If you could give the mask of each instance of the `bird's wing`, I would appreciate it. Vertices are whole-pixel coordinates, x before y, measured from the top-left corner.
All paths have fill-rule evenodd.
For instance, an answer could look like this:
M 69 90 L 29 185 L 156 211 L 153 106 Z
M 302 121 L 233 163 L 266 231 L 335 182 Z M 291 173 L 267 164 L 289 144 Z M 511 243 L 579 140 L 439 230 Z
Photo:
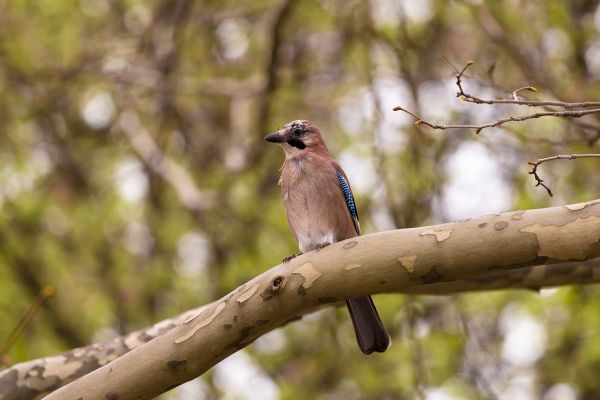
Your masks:
M 345 173 L 341 167 L 334 160 L 333 165 L 335 169 L 339 185 L 342 192 L 349 212 L 352 218 L 353 223 L 356 230 L 357 235 L 360 235 L 360 227 L 358 214 L 355 201 L 353 195 L 348 179 Z

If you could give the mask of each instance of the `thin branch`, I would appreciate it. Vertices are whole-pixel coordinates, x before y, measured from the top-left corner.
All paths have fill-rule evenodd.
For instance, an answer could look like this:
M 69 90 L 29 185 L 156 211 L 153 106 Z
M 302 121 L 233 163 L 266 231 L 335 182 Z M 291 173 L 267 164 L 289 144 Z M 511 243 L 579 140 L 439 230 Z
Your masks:
M 465 93 L 462 87 L 462 78 L 465 72 L 470 66 L 474 64 L 474 61 L 468 61 L 467 63 L 460 72 L 455 75 L 456 79 L 456 84 L 459 88 L 459 92 L 457 93 L 457 97 L 461 96 L 460 95 Z
M 501 119 L 490 123 L 477 125 L 473 124 L 452 124 L 448 125 L 431 123 L 411 112 L 401 107 L 398 106 L 393 108 L 393 111 L 402 111 L 412 116 L 416 119 L 415 125 L 426 125 L 434 129 L 442 130 L 453 129 L 474 129 L 478 135 L 483 129 L 495 127 L 499 126 L 508 122 L 516 122 L 548 116 L 572 118 L 578 118 L 589 114 L 600 113 L 600 108 L 596 109 L 586 110 L 551 111 L 547 112 L 543 112 L 521 116 L 513 116 Z
M 569 109 L 579 108 L 600 107 L 600 102 L 573 102 L 551 101 L 536 101 L 520 100 L 517 96 L 519 92 L 527 90 L 533 92 L 539 91 L 533 86 L 525 86 L 517 89 L 512 92 L 512 100 L 506 99 L 483 99 L 466 92 L 462 87 L 462 78 L 465 72 L 475 62 L 469 61 L 461 71 L 456 74 L 456 84 L 459 90 L 456 95 L 458 97 L 463 101 L 470 102 L 477 104 L 508 104 L 523 105 L 531 107 L 540 107 L 551 106 Z
M 525 86 L 512 92 L 512 100 L 506 99 L 483 99 L 467 93 L 456 94 L 461 100 L 477 104 L 512 104 L 533 107 L 545 107 L 549 106 L 554 107 L 559 107 L 567 109 L 600 107 L 600 102 L 573 102 L 551 101 L 548 100 L 544 101 L 520 100 L 517 95 L 520 92 L 526 90 L 533 92 L 539 91 L 533 86 Z
M 554 196 L 551 190 L 544 182 L 539 176 L 537 170 L 538 166 L 546 162 L 554 160 L 572 160 L 582 158 L 600 158 L 600 154 L 571 154 L 569 155 L 557 155 L 544 158 L 532 162 L 528 162 L 529 165 L 532 165 L 532 169 L 529 174 L 533 175 L 536 180 L 536 187 L 541 186 L 545 188 L 550 196 Z
M 463 101 L 478 104 L 510 104 L 534 107 L 562 107 L 563 111 L 554 111 L 550 110 L 522 116 L 511 116 L 488 123 L 482 124 L 436 124 L 428 121 L 414 113 L 399 106 L 393 108 L 394 111 L 401 111 L 408 114 L 416 119 L 415 126 L 426 125 L 433 129 L 443 130 L 454 129 L 474 129 L 477 135 L 484 129 L 495 127 L 511 122 L 517 122 L 549 116 L 568 118 L 579 118 L 586 115 L 600 113 L 600 102 L 582 102 L 572 103 L 557 101 L 536 101 L 520 100 L 518 96 L 521 91 L 526 91 L 538 92 L 534 86 L 525 86 L 512 91 L 512 99 L 484 99 L 473 95 L 465 91 L 462 84 L 462 79 L 466 71 L 474 62 L 470 61 L 455 75 L 458 91 L 455 95 Z M 561 159 L 574 159 L 588 157 L 600 157 L 598 154 L 572 154 L 570 155 L 558 155 L 531 162 L 532 170 L 528 173 L 533 175 L 536 180 L 536 186 L 543 186 L 551 197 L 553 195 L 552 191 L 537 174 L 537 167 L 547 161 Z M 579 126 L 591 129 L 598 129 L 594 125 L 578 122 Z M 588 138 L 588 142 L 591 146 L 600 136 L 600 131 L 594 137 Z
M 532 86 L 527 86 L 516 89 L 512 93 L 512 99 L 484 99 L 473 95 L 465 91 L 462 85 L 462 79 L 466 70 L 475 62 L 469 61 L 460 72 L 455 75 L 458 89 L 456 96 L 463 101 L 478 104 L 509 104 L 522 105 L 532 107 L 559 107 L 567 109 L 563 111 L 546 111 L 528 115 L 507 117 L 496 121 L 484 124 L 436 124 L 428 121 L 420 117 L 414 113 L 400 106 L 394 107 L 392 111 L 401 111 L 407 113 L 416 119 L 415 125 L 426 125 L 434 129 L 442 130 L 453 129 L 474 129 L 478 135 L 483 129 L 495 127 L 502 125 L 508 122 L 517 122 L 549 116 L 569 118 L 579 118 L 586 115 L 600 113 L 600 102 L 581 102 L 573 103 L 557 101 L 535 101 L 521 100 L 517 97 L 519 92 L 526 90 L 537 92 L 536 88 Z M 595 107 L 597 108 L 586 109 L 590 107 Z
M 516 101 L 520 101 L 518 97 L 518 93 L 522 91 L 527 90 L 535 92 L 537 92 L 537 88 L 536 88 L 532 86 L 527 86 L 519 88 L 512 92 L 512 98 Z
M 31 321 L 43 303 L 55 294 L 55 288 L 52 286 L 45 286 L 40 292 L 30 305 L 24 314 L 5 340 L 0 346 L 0 364 L 7 366 L 11 365 L 10 359 L 7 354 L 10 349 L 24 329 Z

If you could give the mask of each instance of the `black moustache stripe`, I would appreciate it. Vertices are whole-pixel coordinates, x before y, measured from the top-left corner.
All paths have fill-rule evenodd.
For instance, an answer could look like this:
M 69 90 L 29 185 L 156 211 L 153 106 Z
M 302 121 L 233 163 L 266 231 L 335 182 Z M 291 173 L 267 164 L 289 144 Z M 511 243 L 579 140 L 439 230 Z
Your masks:
M 288 144 L 301 150 L 306 148 L 306 145 L 300 140 L 295 138 L 288 140 Z

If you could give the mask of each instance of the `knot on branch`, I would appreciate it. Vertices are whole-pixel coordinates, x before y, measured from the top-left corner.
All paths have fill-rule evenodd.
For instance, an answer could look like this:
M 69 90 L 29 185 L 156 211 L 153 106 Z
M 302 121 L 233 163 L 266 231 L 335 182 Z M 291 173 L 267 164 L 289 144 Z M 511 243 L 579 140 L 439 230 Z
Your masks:
M 260 295 L 263 300 L 266 301 L 270 299 L 274 296 L 283 288 L 285 281 L 284 277 L 282 276 L 277 276 L 277 277 L 273 279 L 268 287 Z

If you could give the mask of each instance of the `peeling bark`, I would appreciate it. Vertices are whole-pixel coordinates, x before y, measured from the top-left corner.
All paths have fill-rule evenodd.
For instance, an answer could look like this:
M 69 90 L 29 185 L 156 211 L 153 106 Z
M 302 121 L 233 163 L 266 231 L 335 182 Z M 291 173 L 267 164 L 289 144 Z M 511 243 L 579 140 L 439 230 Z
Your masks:
M 538 289 L 545 286 L 600 282 L 600 201 L 574 205 L 493 215 L 436 226 L 370 234 L 331 245 L 320 251 L 307 253 L 266 272 L 214 303 L 158 324 L 149 330 L 136 332 L 108 343 L 73 350 L 60 355 L 17 365 L 0 374 L 0 399 L 30 399 L 54 389 L 81 376 L 85 376 L 49 394 L 47 400 L 84 397 L 89 399 L 124 398 L 148 399 L 200 375 L 224 358 L 247 345 L 260 336 L 323 305 L 349 298 L 384 292 L 440 294 L 509 288 Z
M 194 315 L 199 313 L 204 307 L 188 311 L 176 317 L 159 322 L 148 328 L 127 334 L 103 343 L 99 343 L 71 350 L 58 355 L 46 357 L 18 364 L 0 373 L 0 400 L 23 400 L 36 399 L 57 389 L 91 372 L 164 333 Z

